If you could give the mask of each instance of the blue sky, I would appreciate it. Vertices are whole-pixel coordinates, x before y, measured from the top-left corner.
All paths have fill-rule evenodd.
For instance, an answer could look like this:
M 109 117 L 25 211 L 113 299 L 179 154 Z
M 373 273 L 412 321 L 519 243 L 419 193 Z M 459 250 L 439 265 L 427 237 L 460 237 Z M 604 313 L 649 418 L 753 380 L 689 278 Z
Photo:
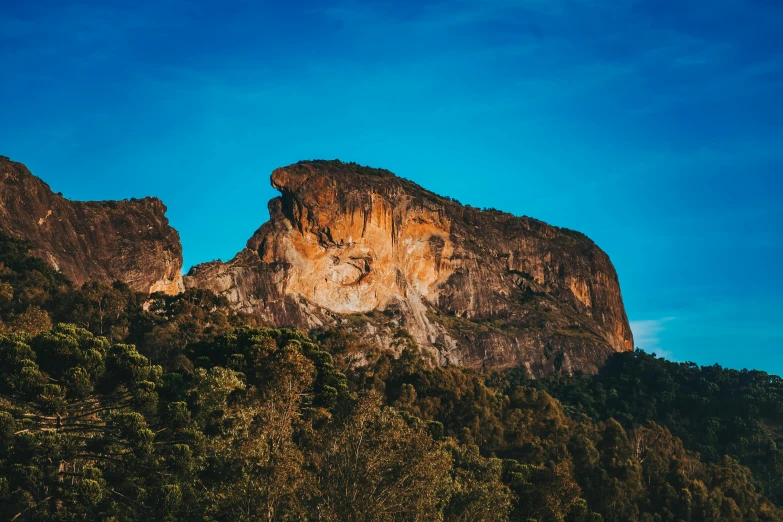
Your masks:
M 168 217 L 181 234 L 187 266 L 217 258 L 230 259 L 267 217 L 266 203 L 275 193 L 267 181 L 273 168 L 303 159 L 334 158 L 387 168 L 430 189 L 479 207 L 494 207 L 585 232 L 609 253 L 617 268 L 638 346 L 677 360 L 783 372 L 783 242 L 783 4 L 774 0 L 535 0 L 320 2 L 159 0 L 155 2 L 0 0 L 0 153 L 25 163 L 56 190 L 76 200 L 158 196 L 168 205 Z

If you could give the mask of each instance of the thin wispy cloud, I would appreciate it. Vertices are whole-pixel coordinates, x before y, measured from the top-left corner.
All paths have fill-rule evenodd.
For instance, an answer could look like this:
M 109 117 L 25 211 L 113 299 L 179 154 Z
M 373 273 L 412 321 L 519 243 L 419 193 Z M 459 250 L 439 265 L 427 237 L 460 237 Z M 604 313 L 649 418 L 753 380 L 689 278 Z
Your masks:
M 631 321 L 630 324 L 636 346 L 648 353 L 656 353 L 658 356 L 673 360 L 675 359 L 674 354 L 661 346 L 661 334 L 666 330 L 667 324 L 675 320 L 675 317 L 666 317 L 658 319 Z

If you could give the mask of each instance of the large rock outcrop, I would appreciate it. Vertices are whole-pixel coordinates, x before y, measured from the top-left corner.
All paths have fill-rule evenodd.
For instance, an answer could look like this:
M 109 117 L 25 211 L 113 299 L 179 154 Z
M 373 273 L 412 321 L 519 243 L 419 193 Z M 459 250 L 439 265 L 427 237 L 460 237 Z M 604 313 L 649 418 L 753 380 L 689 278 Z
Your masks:
M 25 166 L 0 155 L 0 231 L 29 240 L 33 246 L 32 252 L 48 262 L 77 285 L 90 281 L 111 283 L 117 280 L 125 282 L 136 291 L 176 294 L 183 289 L 181 276 L 182 252 L 178 233 L 170 226 L 165 216 L 166 208 L 159 199 L 149 198 L 119 201 L 84 202 L 72 201 L 52 192 L 48 185 L 30 173 Z
M 632 335 L 623 305 L 617 275 L 607 255 L 582 234 L 502 212 L 478 210 L 438 196 L 387 171 L 338 162 L 313 161 L 278 169 L 272 175 L 272 184 L 283 194 L 269 202 L 271 219 L 254 234 L 243 251 L 228 263 L 214 262 L 194 267 L 185 279 L 185 286 L 212 290 L 227 297 L 234 307 L 275 325 L 291 325 L 308 329 L 344 324 L 391 350 L 400 350 L 411 341 L 430 353 L 438 364 L 502 368 L 524 365 L 535 377 L 555 372 L 596 371 L 610 353 L 633 349 Z

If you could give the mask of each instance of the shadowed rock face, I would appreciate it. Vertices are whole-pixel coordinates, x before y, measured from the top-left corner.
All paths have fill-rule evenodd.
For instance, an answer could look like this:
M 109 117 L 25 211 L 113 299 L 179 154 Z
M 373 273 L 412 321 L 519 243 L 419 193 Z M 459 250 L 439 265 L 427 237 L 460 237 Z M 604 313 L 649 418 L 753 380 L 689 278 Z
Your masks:
M 68 200 L 52 192 L 48 185 L 30 173 L 25 166 L 0 156 L 0 229 L 14 236 L 28 239 L 33 245 L 33 253 L 47 261 L 77 285 L 90 281 L 109 283 L 119 280 L 126 283 L 135 290 L 145 292 L 161 291 L 174 295 L 183 290 L 181 277 L 182 251 L 178 233 L 170 226 L 165 216 L 166 208 L 158 198 L 124 201 L 82 202 Z
M 441 364 L 503 368 L 524 365 L 535 377 L 555 372 L 596 371 L 611 352 L 633 349 L 633 340 L 623 305 L 617 275 L 607 255 L 584 235 L 497 211 L 481 211 L 438 196 L 386 171 L 335 162 L 302 162 L 273 172 L 271 184 L 283 194 L 269 203 L 271 219 L 254 234 L 243 251 L 228 263 L 214 262 L 195 267 L 185 278 L 185 286 L 212 290 L 227 297 L 235 307 L 275 325 L 291 325 L 307 329 L 343 324 L 372 338 L 388 349 L 401 350 L 411 339 Z

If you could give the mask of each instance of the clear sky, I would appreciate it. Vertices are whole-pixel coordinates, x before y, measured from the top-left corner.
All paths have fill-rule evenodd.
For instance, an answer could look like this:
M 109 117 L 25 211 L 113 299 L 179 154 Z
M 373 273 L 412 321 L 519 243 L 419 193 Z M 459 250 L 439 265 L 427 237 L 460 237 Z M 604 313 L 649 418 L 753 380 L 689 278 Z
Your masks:
M 609 253 L 617 268 L 638 346 L 677 360 L 783 372 L 783 17 L 780 0 L 406 0 L 348 1 L 158 0 L 154 2 L 103 0 L 0 0 L 0 153 L 22 162 L 57 190 L 76 200 L 158 196 L 168 205 L 168 217 L 181 234 L 186 265 L 233 256 L 268 215 L 266 203 L 275 193 L 268 181 L 272 169 L 303 159 L 334 158 L 387 168 L 434 191 L 479 207 L 492 207 L 585 232 Z

